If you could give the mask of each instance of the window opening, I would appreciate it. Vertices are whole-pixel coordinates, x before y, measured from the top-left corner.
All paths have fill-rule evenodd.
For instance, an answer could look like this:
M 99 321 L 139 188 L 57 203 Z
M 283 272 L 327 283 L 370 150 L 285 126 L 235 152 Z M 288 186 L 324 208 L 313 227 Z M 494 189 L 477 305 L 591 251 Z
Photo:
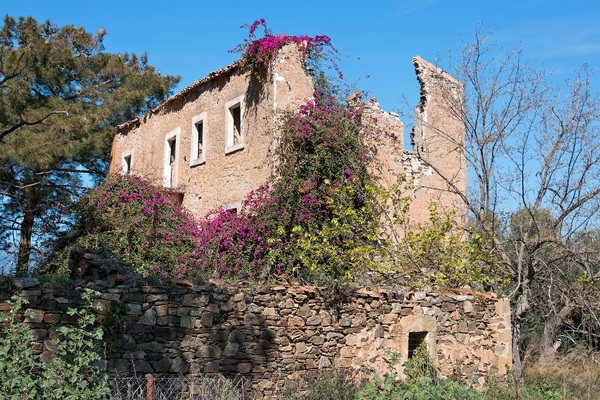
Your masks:
M 127 156 L 124 158 L 125 164 L 125 174 L 128 175 L 130 174 L 131 170 L 131 156 Z
M 241 127 L 241 108 L 239 104 L 231 109 L 230 110 L 232 116 L 233 124 L 233 145 L 242 144 Z
M 179 156 L 178 139 L 180 128 L 176 128 L 175 130 L 167 134 L 165 138 L 163 161 L 163 166 L 162 185 L 165 187 L 177 187 L 177 160 Z
M 234 214 L 239 215 L 239 214 L 241 210 L 241 201 L 232 201 L 234 202 L 230 202 L 223 205 L 223 208 L 228 212 L 230 212 Z
M 245 128 L 243 125 L 243 96 L 239 96 L 226 103 L 226 125 L 225 129 L 226 137 L 226 144 L 225 153 L 228 154 L 243 149 L 245 144 Z
M 203 122 L 201 121 L 195 124 L 195 125 L 197 133 L 197 137 L 196 150 L 197 151 L 196 158 L 200 159 L 203 158 L 203 147 L 204 135 Z
M 197 115 L 192 118 L 192 128 L 190 159 L 190 166 L 202 165 L 205 161 L 207 146 L 207 140 L 206 136 L 208 127 L 206 121 L 206 113 L 204 112 L 198 115 Z
M 128 150 L 123 152 L 122 155 L 122 165 L 121 167 L 123 176 L 124 175 L 130 175 L 132 171 L 132 165 L 133 151 L 134 150 L 130 149 Z
M 410 359 L 414 357 L 416 353 L 420 346 L 424 344 L 428 332 L 409 332 L 408 343 L 408 358 Z
M 176 160 L 176 140 L 175 138 L 173 139 L 168 141 L 169 147 L 170 156 L 169 159 L 169 170 L 170 168 L 169 175 L 169 186 L 172 186 L 174 181 L 175 164 Z

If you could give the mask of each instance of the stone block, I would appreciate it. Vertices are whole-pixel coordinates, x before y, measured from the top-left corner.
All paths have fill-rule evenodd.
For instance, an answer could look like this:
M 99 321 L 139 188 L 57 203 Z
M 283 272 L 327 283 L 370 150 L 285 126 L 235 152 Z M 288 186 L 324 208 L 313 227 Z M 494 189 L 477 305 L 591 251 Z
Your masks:
M 126 308 L 125 313 L 128 314 L 132 314 L 134 315 L 141 314 L 141 304 L 126 304 Z
M 324 356 L 321 356 L 317 364 L 318 369 L 322 369 L 321 370 L 331 367 L 331 362 L 328 357 Z
M 44 317 L 45 314 L 43 310 L 37 309 L 27 309 L 25 313 L 25 317 L 24 321 L 30 323 L 40 323 L 43 321 Z
M 340 355 L 341 357 L 352 358 L 354 355 L 354 348 L 349 346 L 345 346 L 340 349 Z
M 250 363 L 239 363 L 237 367 L 237 372 L 240 374 L 247 374 L 251 372 L 252 370 L 252 364 Z
M 276 316 L 277 314 L 276 309 L 272 307 L 265 307 L 265 308 L 262 313 L 263 315 L 268 316 Z
M 196 319 L 194 317 L 186 316 L 182 316 L 180 319 L 180 327 L 188 329 L 194 328 L 195 326 Z
M 296 315 L 302 317 L 309 317 L 312 315 L 310 306 L 307 304 L 305 304 L 298 308 Z
M 347 368 L 351 367 L 352 359 L 350 358 L 336 358 L 335 360 L 336 368 Z
M 288 319 L 287 323 L 289 327 L 300 326 L 305 326 L 305 322 L 303 318 L 296 316 L 292 316 Z
M 49 324 L 55 324 L 59 322 L 61 318 L 60 319 L 60 314 L 46 313 L 44 316 L 43 321 L 44 323 Z
M 182 306 L 191 307 L 202 307 L 207 305 L 208 303 L 208 297 L 202 294 L 196 293 L 190 293 L 185 295 L 184 296 L 182 302 Z
M 220 368 L 219 361 L 217 360 L 212 360 L 214 361 L 210 361 L 205 364 L 205 373 L 215 373 L 219 372 L 219 366 Z
M 25 289 L 37 286 L 40 284 L 38 280 L 34 278 L 26 277 L 22 277 L 20 278 L 15 278 L 13 281 L 16 287 L 21 289 Z
M 310 343 L 316 345 L 321 345 L 325 342 L 325 338 L 321 335 L 315 335 L 310 338 Z
M 225 348 L 223 354 L 227 357 L 231 358 L 235 357 L 238 352 L 239 348 L 239 343 L 235 342 L 229 342 Z
M 167 315 L 168 310 L 168 306 L 166 305 L 156 305 L 155 308 L 157 317 L 161 317 Z
M 496 315 L 505 315 L 510 316 L 510 311 L 511 313 L 510 306 L 510 300 L 505 298 L 501 299 L 496 300 L 495 309 Z
M 151 307 L 139 318 L 138 323 L 141 324 L 145 325 L 152 326 L 156 325 L 157 319 L 157 315 L 155 307 Z
M 149 373 L 153 373 L 154 371 L 150 363 L 144 360 L 138 359 L 140 360 L 134 360 L 134 364 L 136 373 L 144 374 Z
M 332 317 L 330 313 L 326 311 L 322 310 L 319 312 L 319 316 L 321 319 L 321 325 L 324 326 L 330 326 L 332 323 Z
M 170 373 L 183 374 L 187 373 L 189 369 L 189 365 L 187 361 L 183 358 L 181 357 L 176 357 L 172 362 L 169 371 Z
M 432 332 L 437 330 L 436 320 L 434 317 L 425 315 L 408 315 L 410 316 L 405 316 L 400 319 L 399 324 L 401 327 L 403 332 Z
M 308 349 L 306 345 L 303 343 L 301 342 L 296 344 L 296 355 L 304 354 L 306 353 Z
M 155 372 L 163 374 L 165 374 L 169 372 L 171 368 L 171 359 L 167 357 L 165 357 L 157 361 L 152 362 L 153 367 L 154 365 Z
M 168 301 L 168 295 L 166 294 L 150 294 L 146 296 L 146 301 L 151 303 L 159 301 Z
M 469 313 L 473 312 L 474 309 L 473 304 L 471 301 L 465 301 L 463 304 L 463 308 L 465 313 Z

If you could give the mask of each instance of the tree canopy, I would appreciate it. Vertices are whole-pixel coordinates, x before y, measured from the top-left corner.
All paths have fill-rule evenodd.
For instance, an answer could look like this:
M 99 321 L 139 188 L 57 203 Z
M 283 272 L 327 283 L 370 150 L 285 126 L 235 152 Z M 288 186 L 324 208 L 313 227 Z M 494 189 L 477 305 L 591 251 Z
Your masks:
M 34 244 L 62 229 L 61 207 L 79 193 L 80 186 L 91 179 L 82 179 L 82 174 L 100 175 L 104 173 L 110 154 L 110 145 L 117 125 L 158 104 L 167 97 L 179 78 L 171 76 L 162 76 L 148 61 L 146 55 L 116 54 L 104 51 L 102 40 L 105 33 L 102 28 L 96 35 L 70 25 L 60 27 L 48 21 L 39 24 L 33 17 L 15 19 L 7 15 L 0 30 L 0 153 L 0 237 L 5 248 L 18 248 L 18 271 L 26 273 Z M 18 247 L 10 241 L 11 237 L 19 237 Z

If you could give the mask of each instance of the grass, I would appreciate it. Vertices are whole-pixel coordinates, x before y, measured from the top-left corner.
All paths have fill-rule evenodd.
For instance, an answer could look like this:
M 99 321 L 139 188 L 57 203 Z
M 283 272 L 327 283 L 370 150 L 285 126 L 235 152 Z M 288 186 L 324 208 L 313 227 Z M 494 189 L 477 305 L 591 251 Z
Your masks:
M 554 387 L 560 390 L 565 400 L 592 400 L 600 398 L 600 353 L 591 351 L 581 346 L 570 349 L 566 354 L 559 354 L 552 363 L 543 363 L 539 362 L 537 354 L 531 352 L 526 354 L 523 361 L 523 373 L 526 382 L 533 384 L 543 381 L 552 383 Z

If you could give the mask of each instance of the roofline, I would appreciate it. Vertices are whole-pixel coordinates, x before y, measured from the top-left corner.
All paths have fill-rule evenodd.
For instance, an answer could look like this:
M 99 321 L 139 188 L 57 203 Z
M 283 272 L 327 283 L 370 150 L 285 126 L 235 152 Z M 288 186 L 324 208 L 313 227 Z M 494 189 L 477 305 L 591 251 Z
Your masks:
M 211 72 L 205 77 L 194 82 L 185 88 L 181 90 L 167 99 L 162 103 L 151 110 L 147 110 L 145 114 L 140 116 L 137 116 L 133 119 L 116 126 L 119 133 L 128 129 L 137 124 L 141 123 L 146 116 L 157 113 L 168 105 L 179 99 L 198 87 L 214 79 L 230 72 L 238 67 L 239 60 L 219 70 Z

